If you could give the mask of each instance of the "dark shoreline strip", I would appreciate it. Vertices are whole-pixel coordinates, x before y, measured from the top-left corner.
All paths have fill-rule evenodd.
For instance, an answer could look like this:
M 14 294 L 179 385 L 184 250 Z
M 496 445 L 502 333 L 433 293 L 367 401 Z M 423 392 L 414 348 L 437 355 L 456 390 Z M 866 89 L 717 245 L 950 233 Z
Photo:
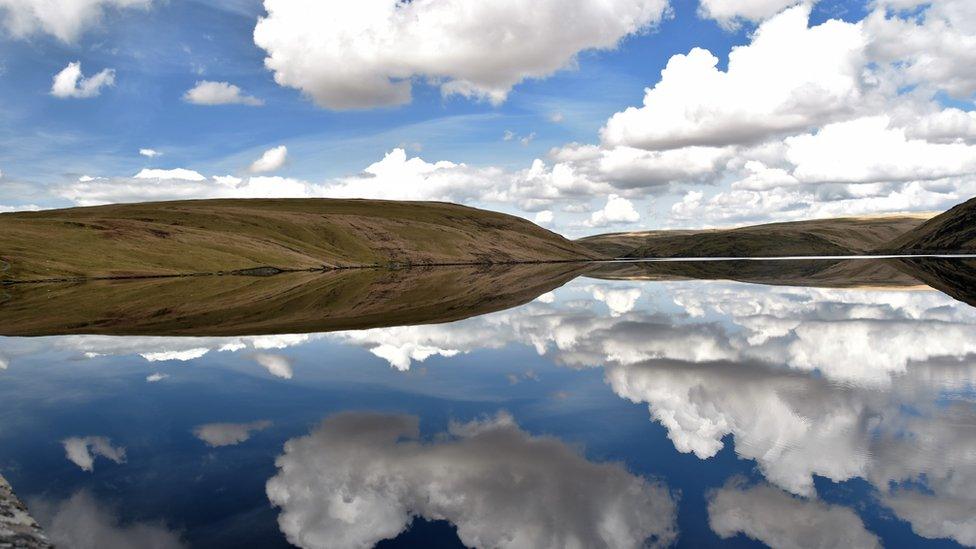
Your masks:
M 585 263 L 602 262 L 611 260 L 587 259 L 554 260 L 534 260 L 491 262 L 456 262 L 434 263 L 401 263 L 335 266 L 316 268 L 296 269 L 265 266 L 229 271 L 200 272 L 186 273 L 102 276 L 89 276 L 18 280 L 0 280 L 0 286 L 29 284 L 74 283 L 107 280 L 133 280 L 217 276 L 272 276 L 276 274 L 326 272 L 353 270 L 391 270 L 420 269 L 440 267 L 483 267 L 550 264 Z
M 0 281 L 0 286 L 31 284 L 75 283 L 109 280 L 134 280 L 218 276 L 273 276 L 279 274 L 308 272 L 328 272 L 350 270 L 394 270 L 451 267 L 484 267 L 524 265 L 584 263 L 630 263 L 653 262 L 701 262 L 744 261 L 786 261 L 851 260 L 931 258 L 946 259 L 976 259 L 976 254 L 970 253 L 941 253 L 822 256 L 721 257 L 667 257 L 553 260 L 534 260 L 491 262 L 400 263 L 360 265 L 333 266 L 318 268 L 296 269 L 265 266 L 231 271 L 188 273 L 102 276 L 51 278 L 47 279 L 5 280 Z

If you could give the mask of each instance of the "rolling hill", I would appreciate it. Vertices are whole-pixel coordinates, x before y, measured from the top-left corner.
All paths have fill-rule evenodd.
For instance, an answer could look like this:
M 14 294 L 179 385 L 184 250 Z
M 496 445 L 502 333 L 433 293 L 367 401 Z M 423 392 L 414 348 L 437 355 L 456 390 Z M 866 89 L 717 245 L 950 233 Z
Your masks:
M 129 204 L 0 214 L 0 276 L 5 282 L 80 278 L 160 276 L 237 271 L 265 267 L 293 270 L 385 265 L 484 264 L 578 260 L 598 257 L 596 253 L 519 217 L 447 203 L 319 199 L 223 199 Z
M 878 251 L 906 254 L 933 253 L 945 254 L 976 253 L 976 197 L 956 206 L 919 226 L 878 247 Z
M 892 215 L 867 217 L 827 219 L 767 224 L 727 229 L 691 231 L 686 230 L 619 233 L 591 236 L 576 241 L 580 244 L 604 256 L 626 258 L 683 257 L 771 257 L 849 255 L 865 254 L 901 235 L 922 225 L 928 217 L 924 215 Z

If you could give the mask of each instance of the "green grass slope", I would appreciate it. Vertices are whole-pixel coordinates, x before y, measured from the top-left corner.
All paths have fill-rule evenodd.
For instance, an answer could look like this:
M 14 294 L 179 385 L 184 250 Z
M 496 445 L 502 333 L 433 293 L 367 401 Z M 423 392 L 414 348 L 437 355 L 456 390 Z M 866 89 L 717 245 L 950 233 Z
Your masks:
M 767 257 L 849 255 L 866 253 L 906 232 L 918 228 L 925 220 L 925 216 L 893 215 L 876 217 L 828 219 L 768 224 L 719 230 L 683 231 L 659 231 L 620 233 L 593 236 L 577 240 L 579 244 L 605 256 L 635 258 L 671 257 Z
M 879 247 L 879 251 L 895 252 L 907 254 L 918 253 L 976 253 L 976 198 L 972 198 L 929 220 L 920 226 L 903 234 Z
M 371 265 L 468 263 L 475 264 L 570 260 L 597 257 L 590 250 L 519 217 L 446 203 L 318 199 L 228 199 L 126 204 L 56 210 L 0 214 L 0 277 L 6 281 L 74 278 L 167 275 L 241 270 L 267 266 L 293 270 Z

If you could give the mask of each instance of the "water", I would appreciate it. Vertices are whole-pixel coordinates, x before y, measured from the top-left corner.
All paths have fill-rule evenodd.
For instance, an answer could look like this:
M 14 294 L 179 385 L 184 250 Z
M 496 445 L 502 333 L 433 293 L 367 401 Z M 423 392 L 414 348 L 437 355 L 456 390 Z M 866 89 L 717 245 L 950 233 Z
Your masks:
M 383 291 L 389 311 L 408 311 L 407 325 L 315 333 L 278 333 L 282 327 L 304 326 L 310 298 L 287 284 L 262 298 L 265 315 L 233 314 L 205 326 L 170 300 L 159 314 L 137 315 L 119 297 L 141 304 L 126 286 L 13 290 L 3 308 L 15 318 L 2 333 L 72 333 L 0 339 L 0 470 L 55 541 L 79 546 L 81 531 L 96 537 L 97 547 L 249 547 L 406 546 L 627 547 L 636 545 L 914 547 L 976 545 L 976 309 L 967 304 L 966 269 L 923 268 L 907 272 L 838 264 L 829 278 L 819 266 L 757 270 L 731 265 L 726 277 L 757 281 L 779 271 L 782 285 L 698 279 L 702 271 L 590 270 L 577 279 L 500 274 L 475 301 L 429 293 L 430 283 L 395 281 L 398 292 Z M 107 303 L 97 324 L 79 323 L 70 310 L 55 320 L 57 305 L 80 299 Z M 371 301 L 347 306 L 361 326 L 377 325 Z M 319 290 L 316 306 L 338 308 L 349 296 Z M 361 295 L 375 295 L 377 286 L 355 286 Z M 204 304 L 222 293 L 201 291 Z

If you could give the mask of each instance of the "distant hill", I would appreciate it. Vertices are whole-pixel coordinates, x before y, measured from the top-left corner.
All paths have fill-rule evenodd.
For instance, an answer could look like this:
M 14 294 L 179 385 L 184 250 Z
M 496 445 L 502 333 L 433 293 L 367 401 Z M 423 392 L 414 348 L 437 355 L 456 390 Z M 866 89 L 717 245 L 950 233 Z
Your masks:
M 0 276 L 4 281 L 98 277 L 124 277 L 208 273 L 270 267 L 289 270 L 378 265 L 429 264 L 477 264 L 572 260 L 598 257 L 592 251 L 522 218 L 448 203 L 318 199 L 224 199 L 129 204 L 0 214 Z
M 976 253 L 976 198 L 972 198 L 929 220 L 918 227 L 903 234 L 880 246 L 877 250 L 901 253 Z
M 798 256 L 853 255 L 867 253 L 899 236 L 922 225 L 926 221 L 926 216 L 892 215 L 871 217 L 827 219 L 766 224 L 728 229 L 690 231 L 686 230 L 619 233 L 593 236 L 577 240 L 578 243 L 604 256 L 628 258 L 679 257 L 773 257 Z

